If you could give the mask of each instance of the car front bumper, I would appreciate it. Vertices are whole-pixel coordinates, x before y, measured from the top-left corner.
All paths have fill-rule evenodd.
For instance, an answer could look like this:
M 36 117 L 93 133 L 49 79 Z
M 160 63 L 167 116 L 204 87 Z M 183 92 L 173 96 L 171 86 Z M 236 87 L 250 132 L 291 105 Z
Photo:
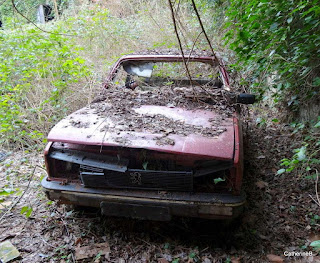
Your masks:
M 234 196 L 230 194 L 206 193 L 195 193 L 175 192 L 136 190 L 112 189 L 86 188 L 79 184 L 72 183 L 64 185 L 59 182 L 53 181 L 48 181 L 46 176 L 42 181 L 42 186 L 46 194 L 50 200 L 58 200 L 60 203 L 101 208 L 102 214 L 110 216 L 115 216 L 128 217 L 140 219 L 164 221 L 170 220 L 172 216 L 193 217 L 213 219 L 230 219 L 238 216 L 242 211 L 245 200 L 244 195 Z

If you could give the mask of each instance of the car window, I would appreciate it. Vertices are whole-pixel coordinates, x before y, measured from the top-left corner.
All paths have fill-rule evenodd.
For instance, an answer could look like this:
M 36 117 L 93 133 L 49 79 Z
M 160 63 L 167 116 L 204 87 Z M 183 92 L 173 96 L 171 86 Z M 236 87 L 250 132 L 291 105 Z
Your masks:
M 113 81 L 116 86 L 136 87 L 138 86 L 143 89 L 165 86 L 170 86 L 183 87 L 190 86 L 190 82 L 183 62 L 150 62 L 130 61 L 121 65 Z M 192 81 L 192 85 L 200 86 L 212 86 L 216 85 L 219 74 L 218 69 L 210 64 L 201 62 L 193 62 L 188 62 L 188 67 Z

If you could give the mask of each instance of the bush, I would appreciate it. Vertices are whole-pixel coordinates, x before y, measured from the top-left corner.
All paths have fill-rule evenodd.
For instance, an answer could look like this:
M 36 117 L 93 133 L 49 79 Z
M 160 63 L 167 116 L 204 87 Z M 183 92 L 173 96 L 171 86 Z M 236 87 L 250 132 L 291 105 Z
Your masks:
M 88 68 L 84 65 L 84 61 L 76 52 L 72 50 L 72 46 L 66 43 L 66 37 L 56 34 L 52 34 L 48 35 L 35 29 L 28 29 L 25 31 L 16 30 L 0 32 L 0 59 L 2 62 L 0 65 L 0 117 L 1 121 L 0 126 L 0 144 L 8 146 L 13 143 L 19 143 L 20 146 L 29 146 L 44 139 L 43 134 L 51 125 L 50 123 L 55 121 L 65 115 L 67 111 L 65 97 L 70 91 L 69 86 L 77 82 L 90 74 Z
M 227 32 L 225 38 L 230 47 L 237 53 L 240 62 L 236 65 L 242 70 L 244 74 L 250 73 L 252 79 L 246 79 L 251 85 L 253 91 L 258 92 L 262 97 L 266 91 L 272 90 L 272 95 L 274 102 L 282 102 L 292 110 L 298 110 L 301 105 L 310 103 L 319 100 L 320 74 L 319 68 L 320 50 L 320 7 L 317 0 L 309 1 L 305 0 L 301 1 L 265 1 L 248 0 L 244 1 L 236 0 L 231 0 L 229 8 L 226 13 L 228 20 L 226 24 Z M 268 77 L 272 81 L 273 86 L 271 90 L 270 83 L 266 81 Z

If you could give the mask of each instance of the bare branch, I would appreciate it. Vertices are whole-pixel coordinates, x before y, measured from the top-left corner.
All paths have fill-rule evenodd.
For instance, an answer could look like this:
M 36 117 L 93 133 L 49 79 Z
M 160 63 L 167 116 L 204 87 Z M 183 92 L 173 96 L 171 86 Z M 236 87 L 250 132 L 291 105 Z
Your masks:
M 171 0 L 168 0 L 168 1 L 170 8 L 173 22 L 174 26 L 175 33 L 178 41 L 180 50 L 182 57 L 184 65 L 186 69 L 187 74 L 190 81 L 191 87 L 192 85 L 192 80 L 187 64 L 185 59 L 183 50 L 180 38 L 178 32 L 175 17 L 173 8 Z
M 193 8 L 195 12 L 202 30 L 209 45 L 209 46 L 214 58 L 217 62 L 219 66 L 219 69 L 220 73 L 223 77 L 223 81 L 224 83 L 227 87 L 228 90 L 229 88 L 229 81 L 227 72 L 226 72 L 223 64 L 217 56 L 213 49 L 212 45 L 207 34 L 205 30 L 202 22 L 194 0 L 190 0 L 192 1 Z
M 220 66 L 220 63 L 214 51 L 211 43 L 205 30 L 199 14 L 196 6 L 194 0 L 190 0 L 192 1 L 193 8 L 195 12 L 197 17 L 203 33 L 204 33 L 206 39 L 209 45 L 209 46 L 214 58 L 215 58 L 218 62 Z
M 200 32 L 193 43 L 193 45 L 191 49 L 188 57 L 188 62 L 189 60 L 191 55 L 193 51 L 197 41 L 198 41 L 198 40 L 200 36 L 203 32 Z

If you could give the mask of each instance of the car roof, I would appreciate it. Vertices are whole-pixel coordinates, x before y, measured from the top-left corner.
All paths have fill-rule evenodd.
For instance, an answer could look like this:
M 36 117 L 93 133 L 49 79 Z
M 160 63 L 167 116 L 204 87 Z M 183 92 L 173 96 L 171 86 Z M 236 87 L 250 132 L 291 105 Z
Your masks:
M 183 57 L 182 55 L 170 54 L 128 54 L 130 55 L 125 55 L 120 58 L 119 61 L 121 63 L 125 62 L 123 61 L 138 60 L 159 61 L 175 62 L 179 61 L 183 61 Z M 213 56 L 184 55 L 184 59 L 191 60 L 201 62 L 209 63 L 214 65 L 218 65 L 218 63 Z

